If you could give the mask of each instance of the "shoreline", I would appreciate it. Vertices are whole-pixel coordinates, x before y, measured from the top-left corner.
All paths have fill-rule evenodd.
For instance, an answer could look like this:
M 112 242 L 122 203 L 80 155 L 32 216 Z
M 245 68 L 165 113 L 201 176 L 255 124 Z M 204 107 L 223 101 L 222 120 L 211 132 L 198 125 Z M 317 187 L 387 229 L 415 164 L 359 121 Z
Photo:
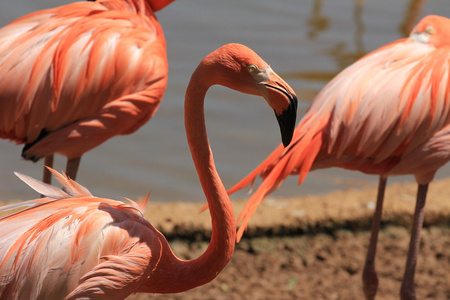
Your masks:
M 286 236 L 302 234 L 329 233 L 342 229 L 355 230 L 369 230 L 375 206 L 377 188 L 364 188 L 335 191 L 327 194 L 304 196 L 293 198 L 276 198 L 267 197 L 258 208 L 251 220 L 243 238 L 249 238 L 265 236 Z M 168 202 L 170 203 L 152 202 L 151 196 L 144 216 L 170 240 L 175 238 L 196 241 L 209 239 L 211 232 L 211 226 L 210 217 L 207 211 L 199 213 L 203 203 Z M 414 181 L 405 183 L 394 183 L 387 186 L 383 210 L 383 225 L 396 225 L 408 228 L 411 226 L 415 203 L 417 185 Z M 450 221 L 450 178 L 435 181 L 430 184 L 425 211 L 424 227 L 432 226 L 448 226 Z M 242 209 L 247 200 L 232 200 L 235 218 Z
M 260 205 L 252 217 L 244 234 L 243 239 L 263 237 L 277 237 L 324 233 L 332 234 L 339 230 L 366 231 L 370 230 L 372 218 L 375 208 L 377 189 L 373 187 L 341 190 L 319 195 L 309 195 L 290 198 L 275 198 L 268 196 Z M 168 240 L 208 241 L 211 234 L 211 221 L 208 211 L 199 212 L 204 203 L 198 202 L 153 202 L 150 195 L 144 216 L 151 224 L 165 235 Z M 382 226 L 389 225 L 410 228 L 415 205 L 415 201 L 417 186 L 415 182 L 392 183 L 387 185 L 383 209 Z M 433 181 L 430 185 L 425 210 L 424 227 L 435 226 L 450 226 L 450 178 Z M 246 203 L 246 199 L 231 200 L 236 219 Z M 0 217 L 13 213 L 13 211 L 0 212 Z M 2 203 L 2 206 L 21 201 L 15 200 Z

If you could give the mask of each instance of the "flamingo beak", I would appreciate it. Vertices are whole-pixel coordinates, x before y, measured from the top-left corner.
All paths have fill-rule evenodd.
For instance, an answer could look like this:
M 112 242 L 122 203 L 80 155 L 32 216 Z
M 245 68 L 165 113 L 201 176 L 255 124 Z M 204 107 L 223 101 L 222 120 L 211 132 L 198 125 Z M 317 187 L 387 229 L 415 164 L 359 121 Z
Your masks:
M 282 142 L 285 147 L 289 145 L 292 139 L 296 123 L 297 110 L 298 100 L 293 90 L 286 82 L 276 75 L 275 80 L 266 81 L 264 84 L 266 88 L 267 96 L 267 100 L 271 105 L 274 110 L 281 132 Z

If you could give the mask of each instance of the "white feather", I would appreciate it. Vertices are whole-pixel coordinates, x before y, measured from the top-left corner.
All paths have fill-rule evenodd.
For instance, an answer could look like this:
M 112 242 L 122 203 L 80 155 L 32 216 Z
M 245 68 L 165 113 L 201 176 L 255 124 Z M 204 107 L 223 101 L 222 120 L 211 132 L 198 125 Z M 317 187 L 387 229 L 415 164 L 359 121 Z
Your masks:
M 70 195 L 62 190 L 49 184 L 44 183 L 31 177 L 27 175 L 22 174 L 18 172 L 14 172 L 17 177 L 18 177 L 29 186 L 37 192 L 46 197 L 54 199 L 61 199 L 69 197 Z

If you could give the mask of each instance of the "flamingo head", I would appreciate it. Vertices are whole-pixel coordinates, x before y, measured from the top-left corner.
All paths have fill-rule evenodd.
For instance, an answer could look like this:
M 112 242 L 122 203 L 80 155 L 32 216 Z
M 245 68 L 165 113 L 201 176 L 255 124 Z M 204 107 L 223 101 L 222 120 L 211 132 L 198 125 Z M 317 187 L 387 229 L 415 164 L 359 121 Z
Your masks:
M 409 37 L 413 40 L 420 43 L 427 44 L 431 45 L 437 48 L 450 45 L 450 19 L 440 16 L 434 15 L 430 15 L 423 18 L 413 29 Z
M 297 108 L 297 98 L 293 89 L 277 74 L 272 69 L 269 65 L 252 50 L 245 46 L 240 44 L 227 44 L 213 52 L 204 59 L 204 63 L 209 64 L 217 71 L 208 74 L 209 78 L 211 84 L 219 84 L 243 93 L 254 95 L 262 96 L 274 111 L 280 127 L 283 145 L 287 146 L 291 141 L 295 127 Z

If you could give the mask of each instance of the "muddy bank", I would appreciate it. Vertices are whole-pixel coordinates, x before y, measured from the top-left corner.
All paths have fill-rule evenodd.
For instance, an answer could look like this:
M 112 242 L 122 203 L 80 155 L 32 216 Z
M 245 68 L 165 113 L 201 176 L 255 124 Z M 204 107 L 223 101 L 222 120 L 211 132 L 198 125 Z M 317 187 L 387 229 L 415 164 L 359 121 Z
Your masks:
M 346 230 L 337 230 L 333 235 L 329 234 L 302 235 L 287 237 L 257 238 L 247 239 L 239 243 L 231 261 L 220 275 L 211 283 L 184 293 L 168 295 L 155 295 L 139 294 L 128 299 L 209 299 L 213 300 L 256 299 L 295 299 L 338 300 L 363 299 L 361 280 L 361 273 L 369 237 L 369 233 L 365 231 L 357 232 Z M 416 274 L 416 291 L 418 299 L 434 299 L 441 300 L 450 299 L 450 228 L 433 226 L 424 228 Z M 408 230 L 400 226 L 387 226 L 380 232 L 376 265 L 379 277 L 379 287 L 377 299 L 398 299 L 409 240 Z M 180 256 L 190 259 L 198 256 L 203 252 L 207 244 L 203 242 L 188 243 L 178 241 L 172 243 Z
M 341 191 L 319 196 L 309 196 L 296 199 L 266 199 L 252 219 L 243 241 L 238 244 L 232 260 L 221 274 L 211 283 L 184 293 L 175 295 L 135 295 L 128 299 L 332 299 L 363 299 L 360 278 L 369 238 L 370 221 L 374 210 L 376 189 Z M 450 180 L 434 181 L 430 187 L 415 282 L 418 299 L 450 299 Z M 404 184 L 394 184 L 388 188 L 384 207 L 383 226 L 379 239 L 376 265 L 380 283 L 377 299 L 397 299 L 402 279 L 409 239 L 409 233 L 415 201 L 416 183 Z M 208 213 L 198 214 L 201 203 L 150 203 L 146 214 L 149 220 L 169 238 L 176 254 L 186 259 L 197 258 L 206 248 L 211 226 Z M 239 212 L 243 208 L 244 201 L 233 201 L 234 211 Z
M 369 229 L 375 205 L 376 190 L 372 188 L 340 191 L 318 196 L 310 196 L 292 199 L 266 199 L 256 212 L 242 241 L 238 244 L 232 260 L 218 277 L 211 283 L 184 293 L 172 295 L 157 295 L 139 294 L 128 298 L 133 300 L 152 299 L 212 299 L 216 300 L 239 299 L 363 299 L 360 279 L 369 238 Z M 430 186 L 415 281 L 418 299 L 450 299 L 450 179 L 433 182 Z M 401 283 L 409 241 L 409 233 L 415 201 L 416 184 L 392 184 L 387 190 L 383 216 L 383 224 L 379 239 L 376 265 L 379 276 L 379 289 L 377 299 L 397 299 Z M 210 218 L 208 212 L 198 213 L 202 203 L 158 203 L 150 201 L 145 215 L 148 220 L 167 236 L 177 256 L 186 259 L 194 259 L 206 250 L 211 232 Z M 236 214 L 241 211 L 245 201 L 232 201 Z
M 269 197 L 263 201 L 249 223 L 249 227 L 244 236 L 248 238 L 260 237 L 294 235 L 312 233 L 332 233 L 339 229 L 358 230 L 369 230 L 375 206 L 376 189 L 372 188 L 364 188 L 366 189 L 338 191 L 323 195 L 284 199 L 274 199 Z M 190 240 L 199 240 L 206 239 L 210 236 L 211 226 L 210 218 L 207 212 L 199 213 L 202 203 L 162 203 L 154 202 L 150 200 L 146 213 L 147 219 L 170 239 L 176 238 Z M 383 224 L 388 225 L 410 226 L 414 209 L 417 185 L 413 182 L 403 184 L 393 184 L 387 188 L 385 202 L 383 208 Z M 427 199 L 424 225 L 428 226 L 433 225 L 445 226 L 449 225 L 450 215 L 450 179 L 433 182 L 430 186 Z M 232 202 L 236 217 L 243 207 L 246 201 L 236 200 Z

